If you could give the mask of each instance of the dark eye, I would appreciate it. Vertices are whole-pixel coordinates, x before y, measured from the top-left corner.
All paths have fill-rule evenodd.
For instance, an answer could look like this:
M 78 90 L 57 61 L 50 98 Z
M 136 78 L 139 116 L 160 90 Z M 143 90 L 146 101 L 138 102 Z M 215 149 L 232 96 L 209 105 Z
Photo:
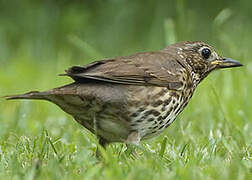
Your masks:
M 211 53 L 210 49 L 209 48 L 206 48 L 202 49 L 201 53 L 203 57 L 203 58 L 208 59 L 210 57 Z

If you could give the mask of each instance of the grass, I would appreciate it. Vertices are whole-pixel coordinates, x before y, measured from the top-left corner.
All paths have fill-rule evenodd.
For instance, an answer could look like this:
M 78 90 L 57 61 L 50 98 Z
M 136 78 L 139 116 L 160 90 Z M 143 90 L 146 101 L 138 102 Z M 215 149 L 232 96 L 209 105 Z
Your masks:
M 240 10 L 241 14 L 236 16 L 237 9 L 246 7 L 243 0 L 239 5 L 234 4 L 224 5 L 220 10 L 212 9 L 204 10 L 183 0 L 175 4 L 171 3 L 171 7 L 161 3 L 155 6 L 155 11 L 151 11 L 152 1 L 147 1 L 146 10 L 137 16 L 135 24 L 131 21 L 134 15 L 138 15 L 138 10 L 140 3 L 134 2 L 127 4 L 130 10 L 116 10 L 121 5 L 111 1 L 107 3 L 98 2 L 84 11 L 75 3 L 59 7 L 64 9 L 64 14 L 59 18 L 55 15 L 60 9 L 50 13 L 46 10 L 56 4 L 45 3 L 35 4 L 26 2 L 23 6 L 31 11 L 20 12 L 17 8 L 17 16 L 6 17 L 3 10 L 0 22 L 3 26 L 0 30 L 0 63 L 0 95 L 17 94 L 32 90 L 45 90 L 71 82 L 68 78 L 56 76 L 69 66 L 76 64 L 85 64 L 99 58 L 128 54 L 142 50 L 152 50 L 159 49 L 175 41 L 191 39 L 207 41 L 214 45 L 220 53 L 240 60 L 245 66 L 240 68 L 215 72 L 200 84 L 187 108 L 181 113 L 177 119 L 166 131 L 156 138 L 144 141 L 136 148 L 140 156 L 136 159 L 127 153 L 125 145 L 118 143 L 110 145 L 106 151 L 102 150 L 103 160 L 99 160 L 94 156 L 97 146 L 97 138 L 81 126 L 56 106 L 47 102 L 39 101 L 6 101 L 0 98 L 0 179 L 133 179 L 252 179 L 252 94 L 252 65 L 250 61 L 252 54 L 250 48 L 252 24 L 249 20 L 250 15 Z M 119 14 L 124 23 L 110 13 L 114 10 Z M 105 16 L 95 16 L 93 9 Z M 154 13 L 151 19 L 145 20 L 150 12 Z M 166 11 L 165 7 L 170 8 L 169 15 L 164 15 Z M 16 29 L 20 30 L 21 37 L 17 38 Z M 56 25 L 51 22 L 54 18 L 58 18 Z M 8 18 L 19 23 L 6 22 Z M 207 23 L 201 19 L 209 16 Z M 40 31 L 44 26 L 49 32 Z M 35 27 L 26 22 L 32 22 Z M 35 13 L 34 17 L 28 13 Z M 24 12 L 24 17 L 20 16 Z M 14 5 L 10 6 L 15 9 Z

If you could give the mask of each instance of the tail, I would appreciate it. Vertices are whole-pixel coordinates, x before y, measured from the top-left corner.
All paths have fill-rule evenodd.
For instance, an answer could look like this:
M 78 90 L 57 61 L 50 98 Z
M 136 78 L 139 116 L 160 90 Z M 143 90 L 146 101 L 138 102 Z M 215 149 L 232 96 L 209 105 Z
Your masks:
M 56 88 L 46 91 L 41 92 L 37 91 L 32 91 L 24 94 L 16 95 L 10 95 L 2 97 L 5 98 L 7 100 L 24 99 L 36 99 L 47 100 L 51 101 L 53 97 L 55 100 L 55 96 L 60 95 L 60 96 L 67 95 L 74 95 L 74 94 L 76 87 L 76 83 L 72 83 L 61 87 Z
M 8 100 L 23 99 L 31 99 L 46 100 L 51 102 L 57 105 L 64 111 L 70 114 L 83 113 L 83 108 L 81 108 L 90 102 L 84 98 L 85 94 L 78 94 L 77 89 L 77 87 L 80 87 L 81 85 L 76 83 L 72 83 L 61 87 L 56 88 L 46 91 L 38 92 L 40 91 L 33 91 L 23 94 L 17 95 L 13 95 L 2 97 Z
M 7 100 L 24 99 L 42 99 L 47 100 L 47 96 L 50 94 L 47 92 L 32 91 L 24 94 L 17 95 L 13 95 L 6 96 L 2 97 L 5 98 Z

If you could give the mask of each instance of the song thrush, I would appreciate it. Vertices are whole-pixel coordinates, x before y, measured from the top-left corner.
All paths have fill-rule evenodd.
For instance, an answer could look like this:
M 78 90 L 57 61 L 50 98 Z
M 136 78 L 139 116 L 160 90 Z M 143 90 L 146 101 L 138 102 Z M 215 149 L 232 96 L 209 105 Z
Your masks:
M 138 143 L 140 140 L 149 138 L 158 134 L 165 130 L 175 119 L 178 114 L 185 108 L 193 94 L 196 87 L 210 72 L 216 69 L 243 66 L 238 62 L 228 58 L 223 58 L 215 52 L 212 47 L 202 42 L 181 42 L 169 46 L 162 50 L 155 52 L 148 52 L 138 53 L 133 55 L 108 59 L 94 62 L 85 66 L 74 66 L 66 70 L 66 75 L 71 77 L 75 82 L 65 86 L 42 92 L 33 91 L 22 95 L 8 96 L 7 99 L 39 99 L 51 101 L 57 105 L 66 112 L 73 116 L 75 120 L 99 137 L 101 146 L 113 142 Z

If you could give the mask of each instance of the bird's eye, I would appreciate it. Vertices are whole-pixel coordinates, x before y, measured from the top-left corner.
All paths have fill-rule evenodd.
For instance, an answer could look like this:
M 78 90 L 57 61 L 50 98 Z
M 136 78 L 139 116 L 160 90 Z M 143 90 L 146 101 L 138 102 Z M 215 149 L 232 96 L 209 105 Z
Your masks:
M 202 55 L 204 59 L 208 59 L 210 57 L 211 53 L 210 49 L 208 48 L 204 48 L 203 50 L 202 48 L 201 55 Z

